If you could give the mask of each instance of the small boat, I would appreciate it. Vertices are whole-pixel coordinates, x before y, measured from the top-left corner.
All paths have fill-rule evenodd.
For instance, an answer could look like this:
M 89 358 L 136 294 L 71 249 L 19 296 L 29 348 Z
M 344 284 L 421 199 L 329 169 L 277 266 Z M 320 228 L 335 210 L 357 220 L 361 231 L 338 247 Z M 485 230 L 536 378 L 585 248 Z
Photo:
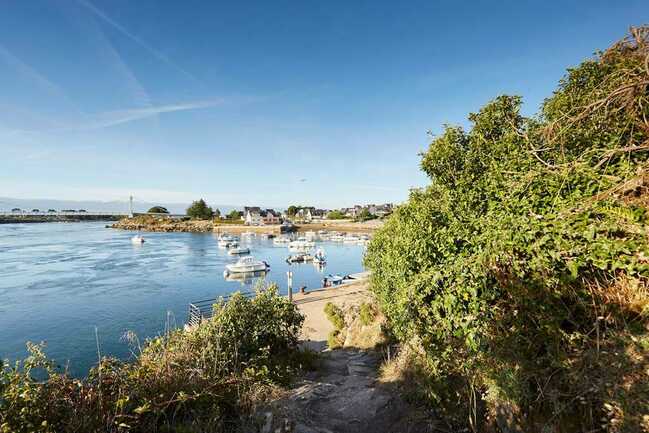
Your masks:
M 354 281 L 347 275 L 343 276 L 339 275 L 335 275 L 329 274 L 328 276 L 323 279 L 323 287 L 328 287 L 337 286 Z
M 304 253 L 296 253 L 298 254 L 291 255 L 286 259 L 287 263 L 303 263 L 311 261 L 315 258 L 314 257 L 308 254 Z
M 305 239 L 311 241 L 315 240 L 317 238 L 317 234 L 313 231 L 306 231 L 304 237 Z
M 326 257 L 324 252 L 322 249 L 318 249 L 314 255 L 313 258 L 313 262 L 317 264 L 325 264 L 326 262 Z
M 354 243 L 359 241 L 359 237 L 358 237 L 354 235 L 348 235 L 343 238 L 343 242 L 348 243 Z
M 235 238 L 231 236 L 227 235 L 224 235 L 219 238 L 218 243 L 217 243 L 219 248 L 227 248 L 235 244 L 239 245 L 238 244 Z
M 134 244 L 139 244 L 137 245 L 144 243 L 145 241 L 144 237 L 140 235 L 136 235 L 131 238 L 131 242 Z
M 286 236 L 279 236 L 274 239 L 273 242 L 274 245 L 280 245 L 287 244 L 291 242 L 290 238 Z
M 304 237 L 299 237 L 298 239 L 289 243 L 289 248 L 292 249 L 306 249 L 311 248 L 315 246 L 315 242 L 311 241 L 313 240 L 308 240 Z
M 329 239 L 332 241 L 343 241 L 345 238 L 346 237 L 339 233 L 338 233 L 331 235 Z
M 248 254 L 250 253 L 250 249 L 248 248 L 234 247 L 230 247 L 228 250 L 228 254 L 231 255 L 237 255 Z
M 264 261 L 260 261 L 251 256 L 247 256 L 239 259 L 236 263 L 226 265 L 226 270 L 230 273 L 238 273 L 255 272 L 268 270 L 271 267 Z
M 256 233 L 254 232 L 244 232 L 239 236 L 244 237 L 252 237 L 256 236 Z

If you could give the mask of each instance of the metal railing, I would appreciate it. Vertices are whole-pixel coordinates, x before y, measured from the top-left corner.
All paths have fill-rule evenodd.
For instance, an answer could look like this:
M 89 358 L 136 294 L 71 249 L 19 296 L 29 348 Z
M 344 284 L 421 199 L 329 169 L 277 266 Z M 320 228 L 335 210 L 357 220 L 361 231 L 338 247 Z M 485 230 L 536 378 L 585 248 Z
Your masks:
M 245 292 L 236 292 L 214 298 L 197 301 L 190 303 L 188 311 L 187 325 L 191 326 L 195 326 L 199 324 L 204 320 L 210 319 L 213 315 L 213 305 L 220 301 L 228 301 L 235 293 L 239 293 L 245 297 L 250 298 L 255 296 L 257 292 L 251 291 Z

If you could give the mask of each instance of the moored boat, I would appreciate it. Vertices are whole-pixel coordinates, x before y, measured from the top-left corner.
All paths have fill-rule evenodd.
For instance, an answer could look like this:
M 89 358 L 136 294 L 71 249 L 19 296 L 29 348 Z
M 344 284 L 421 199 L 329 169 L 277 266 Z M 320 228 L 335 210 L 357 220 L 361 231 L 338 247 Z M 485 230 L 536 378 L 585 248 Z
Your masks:
M 219 238 L 218 243 L 217 243 L 219 248 L 227 248 L 235 244 L 239 245 L 238 244 L 235 238 L 231 236 L 227 235 L 224 235 Z
M 291 255 L 286 259 L 287 263 L 303 263 L 311 261 L 315 258 L 309 254 L 303 253 L 296 253 L 298 254 Z
M 325 264 L 326 262 L 326 256 L 323 249 L 318 249 L 314 255 L 313 258 L 313 262 L 319 264 Z
M 239 259 L 236 263 L 226 265 L 226 270 L 230 273 L 236 273 L 255 272 L 268 270 L 270 266 L 264 261 L 256 260 L 253 256 L 248 256 Z
M 275 238 L 274 237 L 273 244 L 276 245 L 282 245 L 287 244 L 291 242 L 290 238 L 286 236 L 280 236 Z
M 231 255 L 237 255 L 248 254 L 250 253 L 250 249 L 249 248 L 241 247 L 232 247 L 228 249 L 228 254 Z
M 315 246 L 315 242 L 311 240 L 308 240 L 304 237 L 299 237 L 298 239 L 290 242 L 289 244 L 289 248 L 298 250 L 301 249 L 306 249 L 311 248 Z

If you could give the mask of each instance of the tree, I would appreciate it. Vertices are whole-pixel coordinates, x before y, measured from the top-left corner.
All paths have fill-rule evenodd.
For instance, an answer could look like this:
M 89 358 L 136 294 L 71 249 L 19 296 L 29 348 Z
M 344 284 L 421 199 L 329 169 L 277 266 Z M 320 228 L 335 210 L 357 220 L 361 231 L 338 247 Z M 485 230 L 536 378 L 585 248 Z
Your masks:
M 295 216 L 300 209 L 300 207 L 298 206 L 292 205 L 288 207 L 287 211 L 287 215 L 290 216 Z
M 218 208 L 214 210 L 214 214 L 213 214 L 215 218 L 219 218 L 221 217 L 221 213 L 220 208 L 219 210 Z
M 344 219 L 346 218 L 345 214 L 338 210 L 333 210 L 327 214 L 327 219 L 333 220 L 337 220 Z
M 412 190 L 408 201 L 397 209 L 372 239 L 364 260 L 371 273 L 371 285 L 396 339 L 420 342 L 424 360 L 420 365 L 430 373 L 427 382 L 438 409 L 472 419 L 472 430 L 481 408 L 492 414 L 504 405 L 513 408 L 523 431 L 602 431 L 599 421 L 614 418 L 620 432 L 642 431 L 642 407 L 649 407 L 649 386 L 641 370 L 648 365 L 646 345 L 640 362 L 632 361 L 626 353 L 636 353 L 637 341 L 649 341 L 647 288 L 649 279 L 649 246 L 646 236 L 649 219 L 649 192 L 645 185 L 648 170 L 649 116 L 647 105 L 649 27 L 632 30 L 632 36 L 569 71 L 535 117 L 525 119 L 520 112 L 522 101 L 518 96 L 499 96 L 469 116 L 470 128 L 446 126 L 422 156 L 421 167 L 430 180 L 428 187 Z M 642 307 L 632 306 L 642 298 Z
M 362 209 L 361 211 L 356 218 L 357 221 L 365 221 L 373 219 L 376 219 L 376 216 L 370 213 L 368 209 Z
M 161 213 L 168 214 L 169 212 L 165 207 L 159 206 L 153 206 L 155 207 L 152 207 L 146 212 L 151 213 Z
M 186 212 L 189 217 L 196 219 L 211 219 L 214 213 L 211 207 L 207 206 L 206 202 L 202 199 L 198 200 L 199 201 L 194 201 L 190 207 L 188 208 Z
M 235 210 L 232 210 L 227 216 L 227 218 L 232 220 L 236 220 L 241 218 L 239 211 Z

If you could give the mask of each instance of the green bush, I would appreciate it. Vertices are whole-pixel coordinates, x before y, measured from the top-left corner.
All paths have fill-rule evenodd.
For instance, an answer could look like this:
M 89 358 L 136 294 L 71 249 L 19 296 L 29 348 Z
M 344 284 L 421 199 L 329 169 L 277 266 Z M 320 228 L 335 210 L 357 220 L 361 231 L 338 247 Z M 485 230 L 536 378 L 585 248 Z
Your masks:
M 431 178 L 429 187 L 412 191 L 408 202 L 398 207 L 369 245 L 365 264 L 372 272 L 371 285 L 396 336 L 403 341 L 414 339 L 423 344 L 436 383 L 444 383 L 461 397 L 449 400 L 432 391 L 431 397 L 437 405 L 453 404 L 467 408 L 466 424 L 474 427 L 505 405 L 512 405 L 529 431 L 640 431 L 649 410 L 649 382 L 640 373 L 649 366 L 649 356 L 639 342 L 647 339 L 649 251 L 647 240 L 647 193 L 649 134 L 649 69 L 649 28 L 633 29 L 633 35 L 568 72 L 536 118 L 525 118 L 520 114 L 521 98 L 501 95 L 470 116 L 471 129 L 447 126 L 422 156 L 421 169 Z
M 165 207 L 159 206 L 153 206 L 155 207 L 151 207 L 147 212 L 148 213 L 159 213 L 168 214 L 169 212 Z
M 327 214 L 327 219 L 334 220 L 338 220 L 345 219 L 347 218 L 345 214 L 338 210 L 333 210 Z
M 12 367 L 4 365 L 0 375 L 0 433 L 53 432 L 137 432 L 178 431 L 189 432 L 222 431 L 233 424 L 255 395 L 263 394 L 264 389 L 286 381 L 303 360 L 297 349 L 298 338 L 303 320 L 295 305 L 277 294 L 276 287 L 249 299 L 237 294 L 229 301 L 215 304 L 214 317 L 190 331 L 178 330 L 147 342 L 135 362 L 127 363 L 104 357 L 85 379 L 75 379 L 57 371 L 43 353 L 41 347 L 28 344 L 31 356 Z M 35 372 L 46 373 L 47 380 L 36 380 Z
M 202 199 L 193 202 L 190 207 L 187 208 L 186 213 L 188 216 L 194 219 L 200 219 L 204 220 L 213 218 L 214 213 L 211 207 L 207 206 L 206 202 Z
M 359 316 L 361 324 L 365 326 L 372 324 L 374 321 L 377 313 L 374 305 L 365 302 L 360 305 L 359 312 Z
M 328 334 L 327 339 L 327 345 L 329 349 L 336 349 L 342 347 L 343 342 L 341 340 L 341 332 L 339 329 L 335 329 Z
M 369 210 L 365 209 L 363 209 L 354 220 L 358 222 L 362 222 L 375 219 L 378 217 L 369 212 Z
M 336 330 L 341 330 L 345 325 L 344 314 L 340 307 L 328 301 L 324 308 L 325 315 L 328 319 L 334 326 Z

